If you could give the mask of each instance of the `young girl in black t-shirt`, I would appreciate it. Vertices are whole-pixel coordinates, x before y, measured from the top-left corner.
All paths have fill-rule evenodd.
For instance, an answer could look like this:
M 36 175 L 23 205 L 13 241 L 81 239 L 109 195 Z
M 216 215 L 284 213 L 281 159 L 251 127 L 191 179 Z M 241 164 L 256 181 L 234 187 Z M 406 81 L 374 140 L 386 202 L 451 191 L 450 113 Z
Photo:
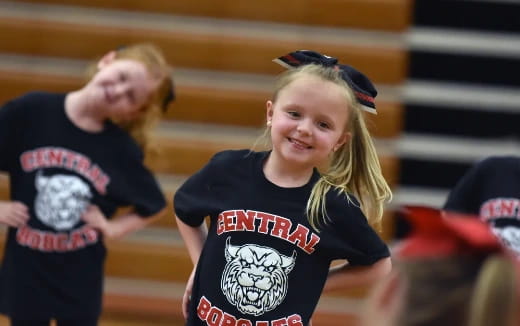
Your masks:
M 375 149 L 364 122 L 362 110 L 375 111 L 374 98 L 377 91 L 365 76 L 350 66 L 338 64 L 336 59 L 310 51 L 297 51 L 276 60 L 291 69 L 280 78 L 273 99 L 267 102 L 267 120 L 266 137 L 271 141 L 272 149 L 266 152 L 240 151 L 226 151 L 219 153 L 201 170 L 188 179 L 175 194 L 174 203 L 178 226 L 195 266 L 187 285 L 182 307 L 189 325 L 246 325 L 250 326 L 307 325 L 323 289 L 346 288 L 370 283 L 390 270 L 389 250 L 369 224 L 376 225 L 382 215 L 384 202 L 391 197 L 391 192 L 383 177 Z M 331 262 L 338 258 L 349 262 L 330 271 Z M 207 215 L 211 220 L 209 232 L 203 222 Z
M 520 312 L 518 308 L 520 297 L 520 264 L 511 252 L 501 245 L 485 223 L 469 215 L 442 211 L 428 207 L 408 206 L 400 210 L 400 216 L 410 224 L 410 230 L 393 250 L 393 259 L 394 267 L 391 276 L 382 280 L 373 288 L 366 301 L 359 326 L 419 326 L 432 325 L 455 326 L 512 326 L 520 324 Z
M 103 266 L 106 250 L 103 242 L 104 238 L 119 238 L 146 225 L 163 210 L 166 202 L 153 175 L 143 164 L 143 154 L 149 143 L 150 130 L 174 96 L 169 67 L 159 49 L 149 44 L 135 44 L 108 53 L 93 67 L 89 82 L 82 88 L 66 94 L 32 92 L 8 102 L 0 110 L 0 170 L 9 173 L 11 200 L 0 202 L 0 223 L 9 226 L 3 261 L 0 272 L 0 312 L 9 316 L 13 326 L 49 325 L 51 319 L 56 319 L 59 326 L 95 326 L 100 315 L 103 284 Z M 119 206 L 134 206 L 133 211 L 116 219 L 110 219 Z

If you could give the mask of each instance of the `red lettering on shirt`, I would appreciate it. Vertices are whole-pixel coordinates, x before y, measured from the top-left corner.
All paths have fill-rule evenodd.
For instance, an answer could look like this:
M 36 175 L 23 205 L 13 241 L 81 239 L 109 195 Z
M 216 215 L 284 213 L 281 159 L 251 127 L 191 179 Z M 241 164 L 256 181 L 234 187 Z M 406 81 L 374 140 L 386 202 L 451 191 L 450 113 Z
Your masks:
M 28 172 L 42 168 L 57 167 L 74 171 L 89 180 L 97 191 L 101 194 L 106 194 L 107 187 L 110 182 L 110 178 L 97 165 L 92 163 L 89 158 L 79 153 L 74 152 L 64 148 L 54 147 L 42 147 L 34 150 L 23 152 L 20 157 L 20 162 L 23 170 Z
M 211 302 L 204 296 L 202 296 L 197 306 L 197 316 L 209 326 L 282 326 L 303 326 L 302 320 L 300 315 L 296 314 L 270 321 L 257 321 L 255 322 L 244 318 L 238 319 L 234 316 L 211 304 Z
M 483 221 L 487 221 L 496 219 L 501 218 L 509 218 L 520 219 L 520 199 L 516 198 L 494 198 L 485 202 L 481 205 L 480 212 L 480 216 Z
M 85 226 L 76 230 L 69 234 L 65 232 L 61 232 L 57 233 L 33 229 L 28 226 L 23 227 L 18 229 L 16 235 L 16 240 L 19 245 L 43 252 L 60 252 L 75 251 L 98 242 L 98 233 L 90 227 Z
M 246 211 L 242 210 L 228 210 L 219 214 L 217 221 L 217 236 L 227 232 L 241 231 L 256 232 L 270 235 L 274 237 L 282 239 L 294 244 L 309 254 L 315 252 L 315 246 L 320 242 L 320 237 L 304 225 L 298 224 L 294 227 L 293 223 L 290 219 L 263 212 L 254 211 L 250 210 Z

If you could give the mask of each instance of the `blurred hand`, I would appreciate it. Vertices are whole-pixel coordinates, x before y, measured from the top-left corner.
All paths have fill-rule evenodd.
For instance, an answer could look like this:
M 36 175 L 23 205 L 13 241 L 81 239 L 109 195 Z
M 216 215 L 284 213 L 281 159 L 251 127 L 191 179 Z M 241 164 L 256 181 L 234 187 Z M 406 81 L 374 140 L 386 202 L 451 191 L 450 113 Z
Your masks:
M 101 232 L 105 238 L 111 238 L 111 233 L 110 224 L 106 217 L 101 211 L 98 206 L 94 205 L 90 205 L 85 211 L 81 217 L 84 222 L 89 226 Z
M 29 219 L 29 211 L 26 205 L 20 202 L 16 201 L 0 201 L 0 223 L 13 227 L 17 228 L 25 225 Z

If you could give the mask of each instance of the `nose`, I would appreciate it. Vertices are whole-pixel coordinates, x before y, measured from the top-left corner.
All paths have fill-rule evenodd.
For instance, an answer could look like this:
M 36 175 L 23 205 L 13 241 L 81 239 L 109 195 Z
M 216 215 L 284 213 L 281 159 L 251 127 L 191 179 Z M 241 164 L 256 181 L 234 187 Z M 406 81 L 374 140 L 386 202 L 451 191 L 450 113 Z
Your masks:
M 301 120 L 300 120 L 297 126 L 297 131 L 302 134 L 308 135 L 312 134 L 312 121 L 309 119 L 303 119 Z
M 255 282 L 256 282 L 261 279 L 262 279 L 262 276 L 253 274 L 251 274 L 249 275 L 251 279 Z
M 115 95 L 118 97 L 120 97 L 126 94 L 127 93 L 130 86 L 128 83 L 118 83 L 115 87 Z

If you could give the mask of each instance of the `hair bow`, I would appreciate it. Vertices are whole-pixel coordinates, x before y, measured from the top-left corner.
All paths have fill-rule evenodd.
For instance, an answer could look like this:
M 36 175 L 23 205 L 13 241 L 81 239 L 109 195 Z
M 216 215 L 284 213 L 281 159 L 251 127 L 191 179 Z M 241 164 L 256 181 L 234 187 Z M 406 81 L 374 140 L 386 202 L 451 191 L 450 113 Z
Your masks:
M 277 58 L 273 60 L 275 62 L 286 68 L 290 69 L 309 64 L 315 64 L 340 70 L 343 79 L 353 90 L 357 100 L 365 111 L 376 114 L 375 98 L 377 94 L 377 91 L 371 81 L 362 73 L 353 67 L 348 65 L 338 64 L 338 59 L 309 50 L 299 50 Z
M 409 235 L 405 237 L 398 249 L 397 253 L 401 258 L 426 257 L 435 257 L 464 254 L 483 255 L 495 252 L 506 252 L 505 248 L 492 232 L 487 224 L 479 219 L 478 216 L 474 216 L 450 212 L 446 212 L 433 208 L 422 206 L 405 206 L 398 211 L 399 215 L 405 218 L 411 225 L 411 230 Z

